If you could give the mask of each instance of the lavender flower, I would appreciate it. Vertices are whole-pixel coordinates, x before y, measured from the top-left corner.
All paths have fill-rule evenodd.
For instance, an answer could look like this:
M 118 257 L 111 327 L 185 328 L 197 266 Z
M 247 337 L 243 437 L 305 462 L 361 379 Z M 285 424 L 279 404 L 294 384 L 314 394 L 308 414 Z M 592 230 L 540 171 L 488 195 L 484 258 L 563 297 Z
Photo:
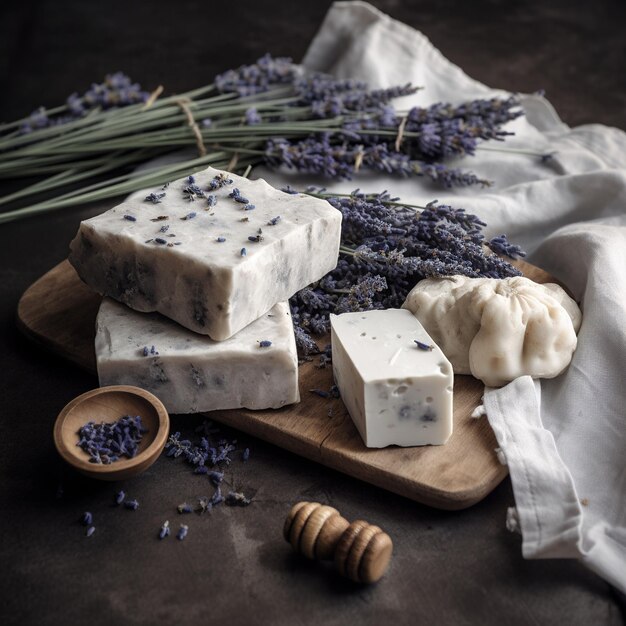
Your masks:
M 116 493 L 114 497 L 115 503 L 116 505 L 120 505 L 124 500 L 126 495 L 124 491 L 122 490 L 121 490 Z
M 84 526 L 88 526 L 92 524 L 93 518 L 92 513 L 88 511 L 85 511 L 81 517 L 81 522 Z
M 252 108 L 247 109 L 245 113 L 245 123 L 248 125 L 254 125 L 262 123 L 262 119 L 255 107 L 250 107 Z
M 493 252 L 514 259 L 526 256 L 526 253 L 522 250 L 520 246 L 512 244 L 508 241 L 506 234 L 502 234 L 493 238 L 485 244 L 493 251 Z
M 139 502 L 135 499 L 133 500 L 125 501 L 123 506 L 127 509 L 135 511 L 139 508 Z
M 288 58 L 272 58 L 268 53 L 251 65 L 243 65 L 235 70 L 229 70 L 215 77 L 214 83 L 219 91 L 223 93 L 233 92 L 243 96 L 247 96 L 268 91 L 272 85 L 291 84 L 299 68 Z
M 90 537 L 94 534 L 95 530 L 95 528 L 94 526 L 90 526 L 87 530 L 86 532 L 86 536 L 89 537 Z
M 166 192 L 156 193 L 155 194 L 154 192 L 149 194 L 149 195 L 145 197 L 144 201 L 148 201 L 153 203 L 154 204 L 162 203 L 161 202 L 162 198 L 166 196 Z
M 179 530 L 177 534 L 177 539 L 181 541 L 183 541 L 186 537 L 188 533 L 189 528 L 187 525 L 181 524 Z

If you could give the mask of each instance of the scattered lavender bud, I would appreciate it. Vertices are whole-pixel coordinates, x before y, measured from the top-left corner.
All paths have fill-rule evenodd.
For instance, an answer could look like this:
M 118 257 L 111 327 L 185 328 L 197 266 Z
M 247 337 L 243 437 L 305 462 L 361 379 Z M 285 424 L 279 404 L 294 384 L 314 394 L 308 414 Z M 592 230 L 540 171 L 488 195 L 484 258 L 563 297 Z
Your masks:
M 184 216 L 185 217 L 179 218 L 182 220 L 189 220 L 195 218 L 197 214 L 196 212 L 191 212 Z
M 330 397 L 330 393 L 320 389 L 310 389 L 309 391 L 322 398 L 328 398 Z
M 194 473 L 197 474 L 204 475 L 208 474 L 209 470 L 205 465 L 199 465 L 199 466 L 195 468 Z
M 189 175 L 187 179 L 188 183 L 191 184 L 195 184 L 196 181 L 194 176 L 193 175 Z
M 177 539 L 181 541 L 185 539 L 188 533 L 188 526 L 183 524 L 181 524 L 179 530 L 177 534 Z
M 248 240 L 252 242 L 260 242 L 264 239 L 263 238 L 262 236 L 257 234 L 258 235 L 254 235 L 248 236 Z
M 157 244 L 161 244 L 162 245 L 167 243 L 168 242 L 164 239 L 160 238 L 155 238 L 154 240 Z
M 127 509 L 135 511 L 139 508 L 139 503 L 135 498 L 134 500 L 124 501 L 124 507 Z
M 210 480 L 216 487 L 220 485 L 223 480 L 224 476 L 224 472 L 215 471 L 211 471 L 208 476 Z
M 159 216 L 150 220 L 153 222 L 155 222 L 167 220 L 169 219 L 169 216 L 165 215 L 161 215 Z
M 230 506 L 240 506 L 244 507 L 249 505 L 252 502 L 243 493 L 239 492 L 230 491 L 227 495 L 225 499 L 225 503 Z
M 273 226 L 277 224 L 280 220 L 281 219 L 280 215 L 277 216 L 269 220 L 267 224 Z
M 158 355 L 159 353 L 156 349 L 154 345 L 152 345 L 150 349 L 150 354 L 153 355 Z
M 170 535 L 170 531 L 169 522 L 170 521 L 166 520 L 160 529 L 159 534 L 159 539 L 162 540 Z
M 212 510 L 213 506 L 209 498 L 204 497 L 202 497 L 198 499 L 198 507 L 197 511 L 201 514 L 203 514 L 207 512 Z
M 246 197 L 242 196 L 240 190 L 237 188 L 233 188 L 233 190 L 227 195 L 231 198 L 237 202 L 243 204 L 247 204 L 250 202 L 249 201 Z
M 242 455 L 242 460 L 243 462 L 247 462 L 249 460 L 250 454 L 250 450 L 249 448 L 245 448 Z
M 417 340 L 414 340 L 414 342 L 419 349 L 425 351 L 432 351 L 434 348 L 434 346 L 429 344 L 424 343 Z
M 95 530 L 95 528 L 94 526 L 90 526 L 87 530 L 86 532 L 86 536 L 89 537 L 90 537 L 94 534 Z
M 273 343 L 269 340 L 262 340 L 260 341 L 259 342 L 259 347 L 262 348 L 266 348 L 271 346 L 272 344 Z
M 247 251 L 245 247 L 240 249 L 240 256 L 242 256 L 242 257 L 247 255 Z
M 226 240 L 226 238 L 221 236 L 219 237 L 217 237 L 216 241 L 220 243 L 225 242 Z
M 169 230 L 170 226 L 169 224 L 162 226 L 159 230 L 159 232 L 164 233 L 165 233 Z
M 191 505 L 185 502 L 185 503 L 178 505 L 177 508 L 179 514 L 185 514 L 192 513 L 193 509 Z
M 217 203 L 217 196 L 213 195 L 208 195 L 207 198 L 207 203 L 209 207 L 212 207 L 216 205 Z
M 151 193 L 147 196 L 145 197 L 144 201 L 148 201 L 154 203 L 152 204 L 156 204 L 161 203 L 162 199 L 162 198 L 166 196 L 166 192 L 162 192 L 160 193 Z
M 81 517 L 81 523 L 86 526 L 88 526 L 92 524 L 93 518 L 92 513 L 88 511 L 85 511 Z
M 135 222 L 136 222 L 137 218 L 131 215 L 124 215 L 123 218 L 124 219 L 128 221 Z
M 224 501 L 224 497 L 222 495 L 219 485 L 211 498 L 210 502 L 211 502 L 212 506 L 216 506 L 220 504 L 220 503 Z
M 255 209 L 256 208 L 254 204 L 250 204 L 248 203 L 243 207 L 245 211 L 250 211 Z
M 144 346 L 143 350 L 142 351 L 143 356 L 146 357 L 149 355 L 149 350 L 147 346 Z
M 120 490 L 114 496 L 116 505 L 120 505 L 124 500 L 126 495 L 124 491 Z
M 341 398 L 339 389 L 337 385 L 333 384 L 331 387 L 330 392 L 331 397 L 337 399 Z

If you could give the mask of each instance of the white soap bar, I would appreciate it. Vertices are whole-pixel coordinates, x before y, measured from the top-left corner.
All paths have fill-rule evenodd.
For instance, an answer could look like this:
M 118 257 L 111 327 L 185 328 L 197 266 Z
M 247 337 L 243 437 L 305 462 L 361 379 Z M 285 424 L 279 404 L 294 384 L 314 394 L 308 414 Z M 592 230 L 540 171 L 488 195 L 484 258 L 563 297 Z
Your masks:
M 333 373 L 342 398 L 367 447 L 379 448 L 394 444 L 401 446 L 434 445 L 445 444 L 453 431 L 453 371 L 450 363 L 410 311 L 394 309 L 331 315 Z
M 268 311 L 273 306 L 323 276 L 337 265 L 342 213 L 323 200 L 300 194 L 292 195 L 273 188 L 263 180 L 252 181 L 209 168 L 194 176 L 194 183 L 204 196 L 189 193 L 191 181 L 186 178 L 175 181 L 162 190 L 155 190 L 154 202 L 135 196 L 103 214 L 82 222 L 71 247 L 70 260 L 83 281 L 98 292 L 112 297 L 139 311 L 157 311 L 196 332 L 220 340 L 227 339 Z M 211 191 L 211 183 L 221 175 L 232 182 Z M 239 189 L 239 201 L 228 195 Z
M 234 408 L 262 409 L 277 408 L 299 401 L 298 380 L 298 363 L 291 316 L 287 302 L 277 304 L 267 313 L 228 340 L 216 342 L 207 337 L 193 333 L 158 314 L 141 314 L 109 298 L 104 298 L 97 317 L 95 343 L 100 386 L 123 384 L 134 385 L 154 393 L 171 413 L 191 413 Z

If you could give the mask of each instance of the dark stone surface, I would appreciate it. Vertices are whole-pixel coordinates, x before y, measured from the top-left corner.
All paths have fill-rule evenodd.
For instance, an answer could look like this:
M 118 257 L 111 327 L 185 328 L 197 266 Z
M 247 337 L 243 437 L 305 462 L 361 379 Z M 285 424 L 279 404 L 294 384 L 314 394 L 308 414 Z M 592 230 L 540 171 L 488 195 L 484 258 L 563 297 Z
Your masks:
M 32 346 L 15 331 L 14 314 L 19 295 L 42 274 L 64 258 L 80 219 L 104 209 L 104 205 L 0 226 L 0 390 L 0 624 L 118 624 L 265 623 L 272 624 L 407 623 L 468 624 L 621 624 L 623 599 L 603 581 L 573 561 L 526 561 L 521 557 L 519 536 L 506 532 L 503 519 L 514 499 L 508 479 L 483 502 L 464 512 L 446 513 L 418 505 L 237 433 L 240 442 L 253 450 L 249 463 L 235 462 L 227 475 L 234 484 L 255 495 L 254 505 L 244 509 L 222 508 L 205 517 L 188 517 L 188 539 L 159 542 L 155 537 L 164 518 L 176 529 L 181 520 L 175 505 L 211 491 L 181 463 L 162 458 L 147 473 L 123 487 L 142 504 L 136 513 L 112 507 L 113 485 L 91 482 L 60 467 L 51 438 L 53 420 L 66 401 L 96 385 L 96 379 Z M 266 50 L 300 59 L 326 11 L 329 1 L 305 4 L 270 2 L 209 3 L 186 0 L 147 3 L 28 0 L 0 8 L 0 119 L 9 120 L 33 110 L 38 104 L 53 105 L 112 70 L 122 69 L 149 89 L 162 82 L 170 91 L 181 91 L 208 82 L 217 71 L 254 59 Z M 598 122 L 625 127 L 624 36 L 625 5 L 619 0 L 600 0 L 595 3 L 486 1 L 407 2 L 379 0 L 378 7 L 422 30 L 446 56 L 482 81 L 511 90 L 527 91 L 544 88 L 567 124 Z M 329 569 L 295 558 L 281 536 L 282 521 L 291 503 L 302 498 L 331 503 L 350 519 L 364 518 L 387 529 L 397 549 L 388 575 L 378 586 L 362 589 L 337 578 Z M 92 511 L 97 531 L 89 540 L 77 520 L 84 510 Z M 174 418 L 173 428 L 192 430 L 199 418 Z M 60 479 L 65 496 L 54 498 Z

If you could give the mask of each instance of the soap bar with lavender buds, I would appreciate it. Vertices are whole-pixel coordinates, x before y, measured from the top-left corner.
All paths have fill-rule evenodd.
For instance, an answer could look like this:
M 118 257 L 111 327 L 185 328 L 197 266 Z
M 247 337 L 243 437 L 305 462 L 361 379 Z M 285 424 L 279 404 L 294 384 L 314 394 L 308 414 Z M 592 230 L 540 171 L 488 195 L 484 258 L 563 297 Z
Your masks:
M 275 305 L 270 311 L 229 339 L 219 342 L 191 332 L 159 314 L 141 314 L 110 298 L 104 298 L 97 317 L 95 342 L 98 374 L 101 386 L 124 384 L 137 386 L 154 393 L 171 413 L 192 413 L 235 408 L 261 409 L 276 408 L 299 401 L 297 353 L 289 307 L 286 302 Z M 261 341 L 271 341 L 271 346 L 260 348 Z
M 111 210 L 83 222 L 71 246 L 69 259 L 83 281 L 97 292 L 112 297 L 138 311 L 159 312 L 189 329 L 217 340 L 227 339 L 271 309 L 276 303 L 286 300 L 299 290 L 319 279 L 337 265 L 342 214 L 326 201 L 301 194 L 291 195 L 275 189 L 261 179 L 254 181 L 209 168 L 199 173 L 173 182 L 165 189 L 133 196 Z
M 392 445 L 407 446 L 444 444 L 451 435 L 453 426 L 453 370 L 449 361 L 428 335 L 418 320 L 405 310 L 389 309 L 331 315 L 332 360 L 334 377 L 342 398 L 366 446 L 376 448 Z

